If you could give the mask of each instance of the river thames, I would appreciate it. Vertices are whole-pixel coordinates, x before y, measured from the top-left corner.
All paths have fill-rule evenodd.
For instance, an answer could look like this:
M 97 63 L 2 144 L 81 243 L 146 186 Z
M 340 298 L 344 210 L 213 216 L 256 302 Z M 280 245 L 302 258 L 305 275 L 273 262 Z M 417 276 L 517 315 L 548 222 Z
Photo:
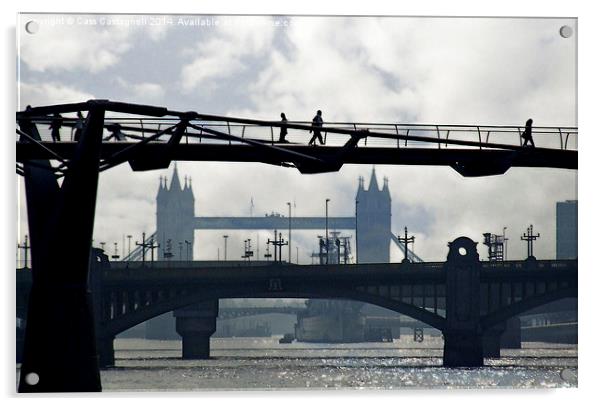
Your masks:
M 412 337 L 404 336 L 391 343 L 322 344 L 304 343 L 278 344 L 278 337 L 251 338 L 211 338 L 211 360 L 181 360 L 181 342 L 137 339 L 115 339 L 116 366 L 101 371 L 103 391 L 116 391 L 292 390 L 379 389 L 385 390 L 442 388 L 552 388 L 577 387 L 577 345 L 567 345 L 536 343 L 523 343 L 523 348 L 518 350 L 502 350 L 501 359 L 487 359 L 483 368 L 442 368 L 442 340 L 440 336 L 426 336 L 423 343 L 413 342 Z

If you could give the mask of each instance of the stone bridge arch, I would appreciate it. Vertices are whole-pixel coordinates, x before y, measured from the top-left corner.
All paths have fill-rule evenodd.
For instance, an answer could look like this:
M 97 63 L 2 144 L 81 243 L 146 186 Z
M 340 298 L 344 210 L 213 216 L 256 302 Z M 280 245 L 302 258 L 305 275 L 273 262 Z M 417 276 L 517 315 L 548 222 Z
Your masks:
M 257 293 L 248 288 L 243 287 L 234 289 L 230 288 L 208 291 L 199 290 L 185 295 L 176 295 L 146 306 L 137 307 L 134 311 L 102 322 L 100 335 L 104 338 L 111 339 L 120 333 L 143 322 L 165 313 L 176 310 L 202 302 L 221 299 L 240 298 L 307 298 L 352 300 L 376 305 L 399 313 L 425 323 L 437 329 L 442 330 L 445 324 L 445 318 L 421 307 L 364 292 L 348 289 L 326 288 L 317 288 L 310 291 L 280 291 Z M 103 306 L 112 305 L 106 302 Z M 107 309 L 103 313 L 108 314 Z
M 511 318 L 538 307 L 547 304 L 566 298 L 577 298 L 577 287 L 570 287 L 562 288 L 539 295 L 527 298 L 515 303 L 513 303 L 481 317 L 480 321 L 481 329 L 485 331 Z

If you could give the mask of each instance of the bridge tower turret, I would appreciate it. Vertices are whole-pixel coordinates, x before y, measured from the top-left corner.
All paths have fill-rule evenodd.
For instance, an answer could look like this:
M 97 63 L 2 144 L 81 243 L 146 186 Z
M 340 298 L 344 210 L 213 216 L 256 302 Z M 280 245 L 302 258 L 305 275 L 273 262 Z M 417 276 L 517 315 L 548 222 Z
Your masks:
M 187 251 L 183 249 L 183 256 L 182 260 L 192 259 L 192 249 L 194 245 L 194 196 L 190 181 L 186 177 L 183 189 L 181 185 L 176 164 L 174 169 L 169 187 L 167 185 L 167 178 L 161 181 L 156 201 L 157 205 L 156 219 L 157 231 L 156 239 L 161 246 L 160 251 L 162 254 L 167 247 L 167 241 L 171 239 L 173 259 L 180 260 L 177 248 L 180 243 L 185 247 L 190 246 L 189 258 L 186 257 Z
M 360 177 L 358 189 L 356 196 L 357 212 L 357 252 L 356 254 L 358 263 L 384 263 L 390 261 L 391 219 L 391 198 L 388 186 L 388 179 L 384 178 L 383 188 L 379 189 L 378 182 L 376 176 L 375 169 L 373 168 L 368 189 L 364 188 L 364 179 Z

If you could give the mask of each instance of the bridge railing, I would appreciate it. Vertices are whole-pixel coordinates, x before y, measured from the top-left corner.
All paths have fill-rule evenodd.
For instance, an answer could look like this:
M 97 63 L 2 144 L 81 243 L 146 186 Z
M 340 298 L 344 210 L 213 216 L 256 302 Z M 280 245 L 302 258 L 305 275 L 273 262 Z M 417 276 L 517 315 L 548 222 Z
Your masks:
M 360 141 L 357 147 L 406 148 L 479 148 L 484 149 L 505 146 L 520 147 L 524 141 L 521 137 L 525 126 L 451 125 L 394 123 L 344 122 L 325 122 L 322 128 L 322 136 L 327 146 L 343 146 L 349 139 L 349 134 L 336 131 L 357 131 L 368 130 L 371 134 Z M 215 131 L 242 139 L 253 140 L 269 144 L 279 144 L 280 124 L 270 121 L 260 122 L 255 120 L 232 119 L 233 121 L 221 121 L 191 120 L 181 143 L 186 144 L 218 144 L 241 145 L 246 143 L 233 139 L 218 139 L 209 131 Z M 105 120 L 104 139 L 111 142 L 132 141 L 148 138 L 179 123 L 179 118 L 136 118 L 120 116 L 108 116 Z M 536 147 L 564 150 L 577 150 L 578 129 L 574 127 L 554 127 L 532 127 L 532 134 Z M 306 145 L 312 136 L 308 130 L 312 123 L 307 121 L 288 121 L 286 143 Z M 61 142 L 74 140 L 77 119 L 73 117 L 62 117 Z M 38 117 L 33 120 L 38 126 L 38 130 L 43 141 L 53 142 L 50 117 Z M 115 124 L 119 124 L 119 131 L 125 137 L 121 140 L 114 136 Z M 156 142 L 166 142 L 170 137 L 170 132 L 157 138 Z M 242 123 L 238 121 L 257 121 L 253 124 Z M 459 145 L 455 142 L 468 143 L 471 145 Z M 305 128 L 291 128 L 300 126 Z
M 537 260 L 533 263 L 525 260 L 517 260 L 513 261 L 502 261 L 498 262 L 494 261 L 482 261 L 482 270 L 498 271 L 509 270 L 531 270 L 535 269 L 548 270 L 562 270 L 573 269 L 575 265 L 575 260 Z

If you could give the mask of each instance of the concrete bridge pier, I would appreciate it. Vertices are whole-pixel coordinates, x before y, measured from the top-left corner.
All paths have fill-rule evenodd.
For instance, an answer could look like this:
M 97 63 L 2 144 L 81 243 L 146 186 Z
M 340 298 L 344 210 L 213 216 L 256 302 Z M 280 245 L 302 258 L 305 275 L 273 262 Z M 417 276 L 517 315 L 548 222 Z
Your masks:
M 490 358 L 500 358 L 500 349 L 521 349 L 521 325 L 519 317 L 514 317 L 489 329 L 483 333 L 483 356 Z
M 513 317 L 513 318 L 506 320 L 506 328 L 501 336 L 500 340 L 500 344 L 501 348 L 510 349 L 518 349 L 522 348 L 521 322 L 519 317 Z
M 100 368 L 104 368 L 116 365 L 115 364 L 114 339 L 116 337 L 108 337 L 104 338 L 98 338 L 97 343 L 98 363 Z
M 448 367 L 478 367 L 483 365 L 483 347 L 482 332 L 479 325 L 480 311 L 480 272 L 481 266 L 475 242 L 466 237 L 460 237 L 449 244 L 449 251 L 444 269 L 446 274 L 446 324 L 443 332 L 445 340 L 443 366 Z
M 475 330 L 474 331 L 461 329 L 457 330 L 448 329 L 444 334 L 445 341 L 444 344 L 444 354 L 443 367 L 478 367 L 483 366 L 483 337 L 481 333 Z
M 16 331 L 16 362 L 18 363 L 22 363 L 23 357 L 23 348 L 24 344 L 25 330 L 21 328 L 17 328 Z
M 219 300 L 206 301 L 174 311 L 173 313 L 176 318 L 176 331 L 182 338 L 182 359 L 210 359 L 210 337 L 216 330 L 216 319 L 218 315 L 219 307 Z
M 489 358 L 500 358 L 501 341 L 501 337 L 503 336 L 506 329 L 506 323 L 502 323 L 489 329 L 483 333 L 482 340 L 483 352 L 483 356 Z

